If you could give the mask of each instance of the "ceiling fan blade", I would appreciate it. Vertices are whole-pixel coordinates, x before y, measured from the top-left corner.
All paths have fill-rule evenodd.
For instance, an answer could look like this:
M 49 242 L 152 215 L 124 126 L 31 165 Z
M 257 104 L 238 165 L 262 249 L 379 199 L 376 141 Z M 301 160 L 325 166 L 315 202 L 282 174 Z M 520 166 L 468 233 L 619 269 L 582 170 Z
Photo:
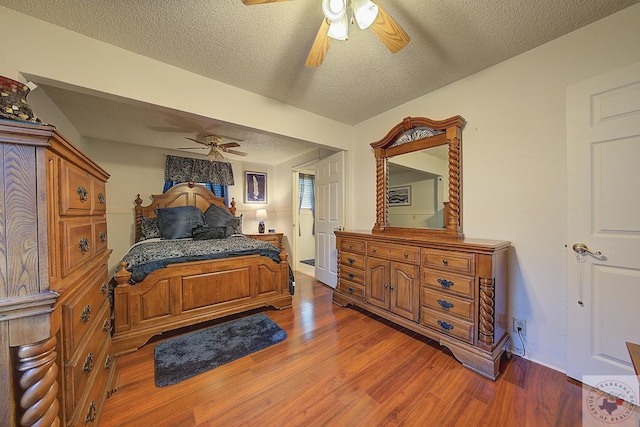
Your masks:
M 179 147 L 175 149 L 184 150 L 197 150 L 206 149 L 209 147 Z
M 249 153 L 242 152 L 235 150 L 228 149 L 224 148 L 222 148 L 222 151 L 231 154 L 233 154 L 241 156 L 247 156 L 248 154 Z
M 210 145 L 205 142 L 201 141 L 200 141 L 194 138 L 188 137 L 184 137 L 187 139 L 206 146 Z
M 224 148 L 236 147 L 240 147 L 241 145 L 236 142 L 230 142 L 228 143 L 218 144 L 219 147 Z
M 404 30 L 400 26 L 383 8 L 377 1 L 372 0 L 378 7 L 378 14 L 373 24 L 369 27 L 372 31 L 391 52 L 395 53 L 403 49 L 409 42 L 410 38 Z
M 323 18 L 322 22 L 308 56 L 305 63 L 306 67 L 317 67 L 321 65 L 326 55 L 329 48 L 331 39 L 328 36 L 329 25 L 328 20 Z
M 241 0 L 243 4 L 247 5 L 251 5 L 264 4 L 275 2 L 290 1 L 288 0 Z

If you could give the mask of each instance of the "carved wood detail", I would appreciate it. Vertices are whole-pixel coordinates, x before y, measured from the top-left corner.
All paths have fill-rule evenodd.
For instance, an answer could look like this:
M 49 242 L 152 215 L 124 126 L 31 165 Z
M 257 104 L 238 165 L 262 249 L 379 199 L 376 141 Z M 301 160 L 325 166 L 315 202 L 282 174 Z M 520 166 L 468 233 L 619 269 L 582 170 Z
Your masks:
M 480 278 L 480 286 L 479 284 L 480 297 L 479 312 L 480 310 L 479 327 L 479 341 L 490 346 L 494 344 L 495 316 L 495 289 L 494 280 L 490 278 Z

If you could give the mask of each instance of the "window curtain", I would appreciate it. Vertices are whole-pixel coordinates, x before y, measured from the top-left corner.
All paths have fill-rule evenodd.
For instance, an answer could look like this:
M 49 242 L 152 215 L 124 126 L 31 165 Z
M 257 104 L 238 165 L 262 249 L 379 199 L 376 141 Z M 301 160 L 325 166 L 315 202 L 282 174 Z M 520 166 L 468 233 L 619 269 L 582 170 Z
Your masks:
M 175 156 L 167 155 L 165 169 L 165 178 L 164 193 L 174 185 L 181 182 L 188 182 L 192 181 L 198 183 L 203 184 L 217 196 L 225 199 L 225 205 L 229 205 L 228 185 L 234 185 L 233 171 L 231 163 L 225 162 L 218 162 L 201 159 L 187 158 Z
M 314 183 L 315 177 L 312 175 L 300 173 L 299 176 L 299 216 L 302 209 L 305 208 L 311 209 L 313 222 L 312 225 L 312 235 L 315 235 L 315 226 L 314 187 Z M 299 229 L 299 235 L 301 235 L 300 221 L 298 221 Z

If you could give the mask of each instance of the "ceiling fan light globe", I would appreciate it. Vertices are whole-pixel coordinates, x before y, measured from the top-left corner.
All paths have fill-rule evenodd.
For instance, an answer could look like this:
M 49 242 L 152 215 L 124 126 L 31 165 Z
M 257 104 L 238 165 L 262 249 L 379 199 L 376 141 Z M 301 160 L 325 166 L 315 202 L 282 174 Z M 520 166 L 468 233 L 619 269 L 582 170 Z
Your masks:
M 355 19 L 360 29 L 366 29 L 374 22 L 377 17 L 378 13 L 378 6 L 370 0 L 351 0 L 351 3 Z
M 331 21 L 335 21 L 340 19 L 346 15 L 347 5 L 347 0 L 322 0 L 322 7 L 323 13 L 327 19 Z
M 327 35 L 332 38 L 337 40 L 341 40 L 343 41 L 348 39 L 348 17 L 345 13 L 342 18 L 338 20 L 331 21 Z

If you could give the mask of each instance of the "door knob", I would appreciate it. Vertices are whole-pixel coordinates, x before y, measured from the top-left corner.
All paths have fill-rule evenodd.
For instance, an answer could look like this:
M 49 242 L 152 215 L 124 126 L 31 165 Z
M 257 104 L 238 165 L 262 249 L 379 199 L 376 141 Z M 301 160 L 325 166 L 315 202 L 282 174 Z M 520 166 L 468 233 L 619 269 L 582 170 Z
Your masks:
M 572 248 L 576 253 L 581 254 L 587 253 L 593 255 L 598 256 L 602 255 L 602 252 L 598 251 L 593 252 L 588 248 L 586 244 L 582 243 L 575 243 L 572 247 Z

